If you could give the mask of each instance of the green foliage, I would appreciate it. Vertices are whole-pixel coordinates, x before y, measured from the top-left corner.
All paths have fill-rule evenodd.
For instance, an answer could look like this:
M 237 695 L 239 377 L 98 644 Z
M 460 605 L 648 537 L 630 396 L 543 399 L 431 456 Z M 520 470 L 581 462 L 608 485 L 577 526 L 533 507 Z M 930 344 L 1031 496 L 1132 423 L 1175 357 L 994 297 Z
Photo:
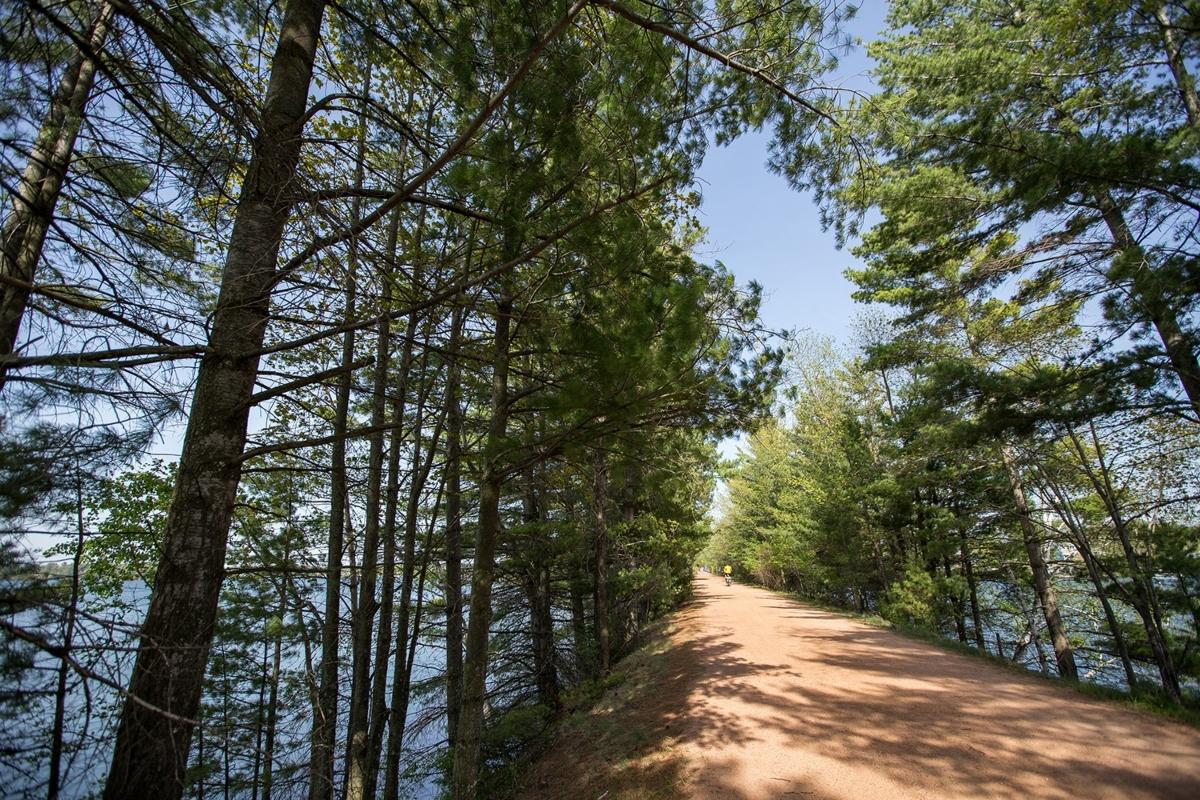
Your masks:
M 510 792 L 526 758 L 537 752 L 547 739 L 554 716 L 553 710 L 541 705 L 513 707 L 491 721 L 485 727 L 481 744 L 481 755 L 484 765 L 483 773 L 480 777 L 480 796 L 504 796 Z
M 1185 112 L 1180 84 L 1170 71 L 1147 68 L 1165 57 L 1164 33 L 1154 15 L 1122 2 L 983 2 L 936 4 L 904 0 L 890 5 L 888 31 L 871 47 L 879 93 L 849 103 L 841 112 L 841 127 L 826 134 L 817 145 L 782 134 L 775 164 L 797 183 L 815 187 L 824 200 L 826 217 L 843 238 L 863 231 L 857 253 L 868 265 L 852 272 L 861 299 L 898 305 L 914 324 L 944 312 L 947 267 L 958 276 L 954 298 L 979 292 L 994 303 L 1006 330 L 1017 330 L 1030 309 L 1065 331 L 1082 312 L 1090 319 L 1103 315 L 1114 335 L 1071 343 L 1060 373 L 1021 388 L 1026 395 L 1051 388 L 1059 414 L 1085 416 L 1094 408 L 1149 401 L 1170 408 L 1183 404 L 1176 376 L 1188 373 L 1189 356 L 1167 341 L 1186 340 L 1193 359 L 1198 341 L 1191 314 L 1196 299 L 1195 249 L 1181 243 L 1194 215 L 1196 124 Z M 1192 11 L 1171 5 L 1164 14 L 1187 20 Z
M 526 750 L 530 741 L 544 734 L 551 718 L 551 711 L 544 706 L 535 705 L 511 709 L 493 721 L 485 729 L 485 748 L 493 757 L 508 760 Z
M 59 432 L 50 425 L 35 426 L 14 436 L 7 432 L 4 419 L 0 416 L 0 518 L 13 519 L 41 499 L 47 496 L 61 482 L 61 466 L 54 457 L 52 443 L 57 441 Z
M 936 605 L 935 581 L 923 567 L 910 563 L 905 570 L 901 579 L 892 583 L 881 605 L 881 611 L 884 617 L 897 624 L 930 630 L 936 629 L 939 621 Z
M 4 12 L 0 25 L 13 70 L 0 102 L 16 165 L 30 135 L 54 120 L 52 87 L 97 50 L 104 66 L 77 96 L 90 98 L 62 193 L 45 210 L 52 223 L 19 344 L 20 378 L 7 384 L 5 402 L 64 416 L 121 434 L 144 424 L 145 435 L 120 450 L 128 465 L 163 426 L 188 410 L 203 419 L 204 390 L 190 400 L 196 371 L 231 364 L 243 370 L 238 408 L 216 427 L 233 443 L 250 415 L 253 447 L 280 448 L 278 457 L 226 458 L 195 475 L 213 506 L 237 505 L 231 530 L 200 530 L 210 597 L 221 591 L 207 670 L 197 736 L 208 736 L 188 776 L 197 793 L 259 791 L 269 693 L 292 726 L 288 766 L 295 781 L 317 661 L 321 616 L 334 623 L 343 607 L 316 608 L 314 583 L 330 523 L 319 510 L 329 497 L 330 428 L 361 429 L 345 441 L 349 533 L 333 564 L 355 563 L 354 586 L 364 586 L 362 515 L 378 495 L 370 480 L 388 471 L 383 547 L 409 602 L 441 578 L 446 418 L 439 418 L 451 364 L 459 370 L 466 514 L 485 468 L 503 474 L 501 557 L 494 670 L 494 763 L 513 757 L 538 712 L 528 710 L 527 633 L 515 629 L 542 587 L 553 599 L 556 624 L 566 602 L 593 593 L 590 475 L 598 452 L 608 459 L 614 492 L 608 501 L 610 622 L 616 653 L 632 647 L 648 622 L 687 596 L 691 561 L 708 534 L 714 439 L 764 415 L 780 377 L 781 356 L 759 322 L 760 287 L 738 288 L 730 271 L 696 257 L 702 235 L 692 174 L 712 133 L 723 141 L 773 118 L 809 130 L 819 116 L 810 104 L 781 99 L 776 83 L 817 102 L 816 72 L 829 61 L 818 41 L 843 15 L 806 1 L 765 10 L 755 2 L 628 4 L 629 15 L 591 6 L 547 38 L 569 3 L 356 3 L 325 14 L 306 112 L 290 140 L 304 145 L 285 159 L 260 143 L 276 124 L 269 101 L 289 78 L 268 59 L 290 5 L 201 2 L 119 14 L 109 37 L 77 53 L 97 10 L 85 3 Z M 78 556 L 88 600 L 115 610 L 127 581 L 154 584 L 176 473 L 162 463 L 73 471 L 74 482 L 58 481 L 70 459 L 0 461 L 1 490 L 12 511 L 81 512 L 81 544 L 59 544 L 48 556 Z M 250 279 L 291 259 L 250 302 L 260 326 L 223 327 L 237 289 L 231 239 L 257 203 L 271 205 L 272 233 Z M 562 665 L 566 631 L 554 629 L 563 675 L 586 672 L 597 626 L 584 611 L 570 632 L 578 664 Z M 362 435 L 376 377 L 388 402 L 380 438 Z M 756 77 L 694 53 L 694 38 L 733 51 Z M 493 385 L 506 358 L 509 375 L 505 407 L 491 408 Z M 286 194 L 255 198 L 255 189 L 285 172 Z M 493 358 L 500 315 L 510 327 L 509 353 Z M 426 491 L 403 507 L 422 465 L 432 465 Z M 422 629 L 438 630 L 445 604 L 425 605 Z M 452 307 L 463 319 L 461 342 L 446 335 Z M 366 451 L 389 436 L 386 468 Z M 427 180 L 378 205 L 428 167 Z M 361 651 L 337 654 L 337 666 L 372 657 Z M 212 445 L 187 439 L 186 460 Z M 288 665 L 268 679 L 276 647 Z M 485 439 L 492 411 L 508 420 Z
M 842 601 L 878 594 L 870 536 L 876 509 L 888 493 L 884 485 L 862 480 L 871 468 L 871 443 L 860 421 L 877 400 L 853 394 L 863 374 L 842 359 L 827 342 L 802 343 L 793 351 L 791 368 L 797 378 L 790 390 L 789 417 L 785 423 L 771 422 L 759 427 L 750 437 L 748 453 L 732 465 L 728 474 L 728 503 L 709 553 L 717 563 L 732 560 L 742 572 L 770 586 L 795 590 L 816 599 Z
M 163 534 L 175 481 L 175 464 L 156 459 L 143 468 L 130 470 L 102 480 L 85 494 L 85 521 L 95 527 L 95 532 L 84 541 L 81 565 L 83 587 L 97 598 L 117 598 L 127 581 L 139 581 L 151 587 L 161 551 Z M 67 541 L 46 549 L 46 556 L 75 556 L 76 541 Z
M 73 167 L 80 176 L 96 178 L 120 198 L 127 200 L 136 198 L 148 190 L 154 180 L 145 165 L 104 154 L 80 152 L 76 155 Z

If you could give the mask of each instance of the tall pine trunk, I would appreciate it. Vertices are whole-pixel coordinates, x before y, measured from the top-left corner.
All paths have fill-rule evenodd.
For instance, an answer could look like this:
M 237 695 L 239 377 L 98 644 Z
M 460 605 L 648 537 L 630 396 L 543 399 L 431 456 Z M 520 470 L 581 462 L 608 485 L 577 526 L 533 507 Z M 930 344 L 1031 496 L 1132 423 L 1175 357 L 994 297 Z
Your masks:
M 1128 688 L 1132 691 L 1137 687 L 1137 680 L 1123 632 L 1111 604 L 1098 564 L 1082 529 L 1076 529 L 1077 544 L 1097 596 L 1101 604 L 1106 621 L 1113 638 L 1126 678 Z
M 497 302 L 492 370 L 491 418 L 485 442 L 483 475 L 480 481 L 478 523 L 475 547 L 463 674 L 462 698 L 451 775 L 451 797 L 455 800 L 474 800 L 478 781 L 479 757 L 486 689 L 489 629 L 492 615 L 491 594 L 495 571 L 495 556 L 501 525 L 499 505 L 504 476 L 500 450 L 507 432 L 508 408 L 509 335 L 513 300 L 506 294 Z
M 987 650 L 979 604 L 977 583 L 974 573 L 973 563 L 968 545 L 966 529 L 961 529 L 959 533 L 960 554 L 963 573 L 967 583 L 973 630 L 973 638 L 978 649 L 983 653 Z
M 393 426 L 389 440 L 388 475 L 383 533 L 384 550 L 383 575 L 375 653 L 375 667 L 370 695 L 369 742 L 365 766 L 364 797 L 374 798 L 378 781 L 379 762 L 387 721 L 387 665 L 392 649 L 392 619 L 395 603 L 396 538 L 399 501 L 401 451 L 404 438 L 404 419 L 412 375 L 413 353 L 417 330 L 418 316 L 409 313 L 393 397 L 391 417 Z M 414 411 L 413 434 L 413 469 L 409 485 L 415 485 L 421 445 L 421 430 L 425 397 L 422 393 Z M 411 557 L 406 551 L 404 566 L 405 584 L 401 600 L 403 618 L 412 568 Z M 424 213 L 422 213 L 414 250 L 419 253 L 424 231 Z M 404 639 L 402 630 L 395 640 L 398 648 L 402 648 Z M 428 347 L 418 375 L 424 375 L 428 351 Z M 414 285 L 419 279 L 419 269 L 414 267 Z M 393 682 L 402 679 L 398 671 L 392 674 Z
M 332 800 L 334 788 L 334 744 L 338 711 L 338 659 L 342 596 L 341 575 L 347 508 L 346 443 L 352 378 L 350 365 L 354 362 L 356 328 L 350 325 L 356 316 L 359 249 L 359 236 L 350 239 L 347 269 L 344 283 L 345 303 L 342 321 L 348 326 L 342 337 L 341 373 L 337 384 L 333 425 L 334 440 L 331 445 L 329 538 L 326 559 L 324 614 L 321 631 L 321 652 L 318 670 L 318 686 L 314 700 L 310 750 L 308 800 Z M 367 127 L 364 108 L 356 150 L 354 188 L 359 191 L 363 186 Z M 361 95 L 370 96 L 372 63 L 369 49 Z M 352 200 L 351 225 L 357 225 L 361 217 L 362 200 L 356 197 Z
M 1019 470 L 1019 466 L 1010 447 L 1004 444 L 1001 448 L 1002 460 L 1007 474 L 1014 509 L 1020 528 L 1030 567 L 1033 574 L 1035 589 L 1052 642 L 1059 674 L 1071 680 L 1079 680 L 1072 647 L 1061 618 L 1056 595 L 1045 560 L 1041 539 L 1038 535 Z
M 968 641 L 965 616 L 966 612 L 966 602 L 962 593 L 956 590 L 951 594 L 950 599 L 953 610 L 956 631 L 959 641 L 965 645 Z M 953 581 L 953 573 L 949 554 L 944 554 L 943 559 L 943 568 L 948 582 Z M 860 601 L 860 612 L 864 610 Z
M 464 310 L 457 304 L 452 313 L 450 340 L 448 346 L 450 361 L 445 395 L 447 435 L 445 473 L 446 479 L 446 518 L 445 541 L 446 579 L 445 593 L 446 615 L 446 696 L 448 744 L 452 752 L 455 747 L 462 691 L 463 646 L 462 553 L 461 439 L 462 429 L 462 413 L 459 397 L 461 378 L 461 362 L 460 355 Z
M 239 481 L 249 410 L 270 310 L 269 305 L 283 229 L 288 220 L 317 43 L 325 4 L 324 0 L 290 0 L 284 16 L 259 130 L 239 201 L 207 353 L 201 362 L 165 532 L 163 549 L 131 679 L 116 735 L 112 764 L 105 787 L 105 798 L 179 798 L 182 793 L 191 737 L 196 719 L 223 578 L 228 535 Z
M 1070 499 L 1061 486 L 1043 469 L 1039 469 L 1042 484 L 1049 495 L 1057 513 L 1071 534 L 1077 549 L 1084 562 L 1098 600 L 1101 606 L 1125 673 L 1127 684 L 1131 691 L 1136 688 L 1137 680 L 1124 636 L 1110 601 L 1099 562 L 1095 557 L 1090 541 Z
M 387 723 L 387 693 L 389 672 L 387 666 L 392 650 L 392 619 L 395 607 L 396 565 L 396 540 L 400 483 L 399 478 L 403 433 L 403 390 L 399 389 L 394 405 L 393 418 L 396 427 L 391 432 L 389 446 L 389 473 L 383 532 L 384 545 L 382 585 L 375 650 L 375 669 L 372 678 L 369 731 L 369 747 L 366 765 L 365 797 L 374 797 L 379 767 L 379 759 Z M 401 374 L 405 374 L 411 359 L 411 338 L 406 338 Z M 414 450 L 420 447 L 419 430 L 414 433 Z M 392 683 L 401 679 L 400 673 L 392 672 Z M 403 639 L 402 635 L 394 640 L 397 647 L 402 647 Z M 406 560 L 403 568 L 406 574 L 410 567 Z
M 76 463 L 75 489 L 76 493 L 76 546 L 72 561 L 70 588 L 63 626 L 62 643 L 62 656 L 58 670 L 48 769 L 47 800 L 58 800 L 61 785 L 61 771 L 64 746 L 65 719 L 67 711 L 68 683 L 71 667 L 68 657 L 73 646 L 81 592 L 81 570 L 86 531 L 84 516 L 84 501 L 79 464 Z
M 411 683 L 415 650 L 418 640 L 425 579 L 430 553 L 433 528 L 436 521 L 436 507 L 440 502 L 445 484 L 439 484 L 434 513 L 429 522 L 418 570 L 416 547 L 421 503 L 439 446 L 445 423 L 444 415 L 439 416 L 422 460 L 422 441 L 420 433 L 425 423 L 424 416 L 429 395 L 423 394 L 417 407 L 412 462 L 413 471 L 405 516 L 404 565 L 399 612 L 397 616 L 391 701 L 387 709 L 388 747 L 384 760 L 386 768 L 384 791 L 385 800 L 398 798 L 399 766 L 411 695 Z M 419 583 L 414 611 L 414 579 Z M 429 366 L 427 357 L 421 366 L 423 371 Z M 430 332 L 427 327 L 425 337 L 427 343 Z
M 608 466 L 604 451 L 598 450 L 595 459 L 593 489 L 594 563 L 594 624 L 599 672 L 603 676 L 609 673 L 611 659 L 611 643 L 608 592 L 608 530 L 606 518 L 606 508 L 608 501 Z
M 594 668 L 591 658 L 586 620 L 585 589 L 585 567 L 580 566 L 574 570 L 570 582 L 572 639 L 574 659 L 577 680 L 582 680 L 590 675 Z
M 524 578 L 526 596 L 529 607 L 530 631 L 534 669 L 534 680 L 537 688 L 538 702 L 548 708 L 557 709 L 559 705 L 559 693 L 556 667 L 554 661 L 554 631 L 550 590 L 550 567 L 546 553 L 544 535 L 539 529 L 529 547 L 530 555 Z M 539 525 L 544 520 L 533 468 L 526 472 L 526 488 L 524 502 L 524 517 L 527 525 Z
M 530 607 L 531 633 L 533 649 L 535 678 L 539 703 L 551 709 L 557 709 L 560 704 L 558 677 L 555 662 L 554 632 L 550 574 L 550 566 L 543 553 L 539 553 L 535 558 L 527 579 L 526 589 Z
M 104 1 L 85 36 L 90 52 L 77 51 L 68 64 L 55 91 L 19 182 L 11 194 L 12 206 L 0 229 L 0 359 L 14 352 L 22 321 L 34 283 L 46 236 L 51 225 L 91 94 L 98 64 L 93 55 L 101 50 L 111 28 L 115 9 Z M 7 366 L 0 361 L 0 391 L 6 380 Z
M 1151 577 L 1147 576 L 1133 547 L 1128 525 L 1116 498 L 1102 446 L 1093 424 L 1091 433 L 1098 464 L 1093 468 L 1074 430 L 1067 430 L 1084 471 L 1104 506 L 1119 540 L 1132 579 L 1133 591 L 1128 597 L 1140 618 L 1157 665 L 1164 691 L 1173 702 L 1181 705 L 1182 699 L 1177 673 L 1163 632 Z
M 372 639 L 378 603 L 376 599 L 378 577 L 384 471 L 384 426 L 388 411 L 387 395 L 390 373 L 391 338 L 390 313 L 393 297 L 394 270 L 388 267 L 381 276 L 383 286 L 382 311 L 378 325 L 370 427 L 374 429 L 369 441 L 367 490 L 358 602 L 352 617 L 352 666 L 350 706 L 347 727 L 347 766 L 345 797 L 349 800 L 361 800 L 365 795 L 369 759 L 370 681 L 372 661 Z M 389 260 L 394 259 L 399 225 L 399 211 L 395 210 L 390 218 L 386 253 Z
M 263 800 L 270 800 L 273 787 L 275 750 L 278 722 L 278 697 L 281 677 L 283 628 L 275 632 L 267 705 L 267 716 L 263 757 L 263 785 L 262 796 Z M 280 621 L 286 617 L 286 594 L 281 587 L 280 608 Z

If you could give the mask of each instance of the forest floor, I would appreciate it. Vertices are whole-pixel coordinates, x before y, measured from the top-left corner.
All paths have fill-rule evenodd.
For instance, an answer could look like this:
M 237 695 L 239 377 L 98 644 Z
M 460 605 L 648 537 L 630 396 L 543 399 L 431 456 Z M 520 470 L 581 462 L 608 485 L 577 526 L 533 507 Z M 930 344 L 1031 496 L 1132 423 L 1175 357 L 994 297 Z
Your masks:
M 866 800 L 870 798 L 1200 798 L 1200 731 L 1115 702 L 1087 697 L 1070 687 L 928 644 L 762 590 L 737 584 L 727 588 L 719 577 L 704 575 L 696 579 L 696 600 L 675 615 L 664 635 L 623 662 L 615 673 L 615 686 L 597 706 L 568 718 L 552 747 L 528 770 L 519 796 L 525 800 L 653 800 L 659 798 Z

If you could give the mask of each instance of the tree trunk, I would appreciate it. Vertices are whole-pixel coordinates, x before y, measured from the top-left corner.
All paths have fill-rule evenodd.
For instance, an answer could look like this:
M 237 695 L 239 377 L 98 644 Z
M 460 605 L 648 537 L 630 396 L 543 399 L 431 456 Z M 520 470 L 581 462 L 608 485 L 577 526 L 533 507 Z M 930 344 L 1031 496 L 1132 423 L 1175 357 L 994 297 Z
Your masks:
M 398 745 L 402 738 L 404 721 L 393 713 L 398 693 L 404 697 L 406 707 L 409 688 L 410 667 L 404 656 L 410 623 L 413 585 L 416 568 L 416 542 L 420 501 L 438 447 L 438 436 L 436 432 L 426 448 L 427 455 L 422 458 L 426 395 L 422 395 L 418 400 L 413 415 L 413 439 L 408 499 L 406 503 L 404 527 L 403 571 L 400 592 L 400 602 L 396 620 L 394 640 L 396 644 L 392 676 L 392 704 L 388 703 L 384 686 L 381 682 L 373 714 L 379 716 L 373 721 L 371 758 L 372 770 L 369 797 L 373 797 L 382 753 L 385 724 L 389 731 L 389 744 Z M 425 347 L 420 372 L 425 375 L 428 364 L 429 347 Z M 394 749 L 398 760 L 399 747 L 389 747 L 389 757 Z M 380 662 L 379 671 L 386 672 L 385 662 Z M 414 325 L 409 327 L 415 337 Z
M 388 412 L 387 393 L 390 374 L 391 336 L 390 313 L 393 297 L 393 270 L 383 269 L 383 313 L 379 318 L 375 359 L 371 425 L 376 431 L 370 435 L 365 517 L 358 605 L 352 617 L 352 674 L 349 716 L 347 728 L 347 770 L 345 796 L 347 800 L 361 800 L 365 795 L 369 759 L 370 681 L 372 658 L 371 643 L 378 604 L 376 597 L 378 578 L 380 535 L 380 514 L 382 505 L 384 460 L 384 425 Z M 391 259 L 395 252 L 399 223 L 399 210 L 391 215 L 386 252 Z
M 1190 127 L 1200 129 L 1200 98 L 1198 98 L 1194 81 L 1188 71 L 1175 31 L 1175 27 L 1164 4 L 1160 2 L 1155 5 L 1154 13 L 1162 34 L 1169 66 L 1182 100 Z
M 1177 314 L 1164 293 L 1160 279 L 1149 262 L 1134 271 L 1131 290 L 1159 337 L 1166 355 L 1184 390 L 1194 414 L 1200 419 L 1200 363 L 1183 330 Z M 1116 247 L 1120 252 L 1145 257 L 1145 253 L 1132 234 L 1121 210 L 1107 189 L 1099 189 L 1094 192 L 1095 200 Z
M 500 451 L 506 434 L 508 413 L 509 334 L 512 300 L 507 295 L 497 302 L 492 383 L 491 418 L 485 444 L 483 477 L 480 482 L 478 528 L 476 540 L 467 631 L 462 700 L 452 766 L 451 793 L 452 800 L 474 800 L 478 780 L 478 764 L 486 688 L 485 684 L 488 661 L 488 636 L 492 613 L 491 594 L 495 570 L 495 554 L 501 526 L 499 503 L 504 477 Z
M 1073 648 L 1068 637 L 1058 608 L 1057 599 L 1043 553 L 1041 541 L 1038 537 L 1015 457 L 1008 446 L 1004 444 L 1001 448 L 1002 458 L 1008 477 L 1014 509 L 1021 531 L 1039 602 L 1041 606 L 1054 649 L 1057 666 L 1060 675 L 1071 680 L 1078 680 L 1078 672 L 1074 659 Z
M 599 671 L 601 676 L 607 675 L 610 669 L 611 649 L 608 598 L 608 532 L 605 513 L 608 500 L 608 467 L 606 457 L 602 450 L 598 450 L 595 461 L 593 491 L 594 561 L 594 625 Z
M 404 648 L 406 628 L 398 628 L 394 672 L 403 677 L 393 681 L 391 704 L 389 710 L 389 740 L 385 758 L 386 768 L 383 796 L 384 800 L 397 800 L 399 796 L 400 759 L 405 732 L 411 694 L 411 679 L 421 627 L 424 593 L 428 565 L 432 554 L 432 539 L 445 486 L 444 479 L 439 485 L 422 548 L 411 634 L 407 638 L 407 653 Z M 422 483 L 426 482 L 441 431 L 435 433 Z
M 366 759 L 364 797 L 374 798 L 378 779 L 379 763 L 387 720 L 387 664 L 392 650 L 392 619 L 395 595 L 396 539 L 399 493 L 399 476 L 405 405 L 408 400 L 418 319 L 417 314 L 410 314 L 407 322 L 391 415 L 394 427 L 391 433 L 388 458 L 389 473 L 384 528 L 383 592 L 381 596 L 370 711 L 368 755 Z M 398 648 L 402 648 L 407 622 L 407 603 L 411 587 L 412 559 L 411 548 L 406 545 L 404 560 L 404 584 L 401 590 L 401 623 L 395 639 Z M 413 469 L 410 479 L 410 488 L 417 486 L 417 468 L 420 463 L 421 437 L 425 399 L 423 394 L 417 404 L 413 419 Z M 423 213 L 416 238 L 418 252 L 425 228 Z M 424 375 L 428 352 L 427 346 L 419 374 Z M 400 680 L 399 673 L 393 672 L 392 681 Z M 414 268 L 414 283 L 420 273 Z M 406 543 L 412 537 L 406 532 Z
M 1048 664 L 1040 638 L 1035 631 L 1031 630 L 1030 636 L 1030 640 L 1034 647 L 1038 661 L 1040 670 L 1043 675 L 1050 675 Z M 1040 607 L 1040 603 L 1035 601 L 1035 605 L 1034 612 L 1036 613 L 1038 607 Z
M 587 626 L 587 615 L 585 597 L 589 574 L 588 566 L 591 551 L 590 540 L 580 537 L 579 545 L 572 554 L 569 565 L 569 584 L 573 663 L 575 671 L 575 679 L 578 683 L 590 676 L 593 670 Z M 566 519 L 577 520 L 577 508 L 573 499 L 569 495 L 565 504 Z
M 321 631 L 321 655 L 318 669 L 319 683 L 314 703 L 309 768 L 308 800 L 332 800 L 334 784 L 334 741 L 336 734 L 338 695 L 338 657 L 342 591 L 341 570 L 347 509 L 346 444 L 352 377 L 350 366 L 354 361 L 356 329 L 349 324 L 356 318 L 359 236 L 350 239 L 345 283 L 345 306 L 342 320 L 348 326 L 342 338 L 341 374 L 338 379 L 331 451 L 329 539 L 327 551 L 324 614 Z M 357 191 L 363 185 L 367 127 L 364 107 L 356 153 L 354 186 Z M 368 49 L 362 92 L 364 98 L 369 96 L 371 88 L 372 60 Z M 352 200 L 351 224 L 356 226 L 361 216 L 362 199 L 357 197 Z
M 47 800 L 58 800 L 61 783 L 61 766 L 63 750 L 67 694 L 67 684 L 71 669 L 68 657 L 73 646 L 81 589 L 81 567 L 86 535 L 83 506 L 82 481 L 78 463 L 76 463 L 76 547 L 72 562 L 70 590 L 63 628 L 62 647 L 63 654 L 58 670 L 50 754 L 48 767 Z
M 455 747 L 462 691 L 463 608 L 461 567 L 462 563 L 461 435 L 462 429 L 462 413 L 459 397 L 461 374 L 460 351 L 464 311 L 456 304 L 452 315 L 450 339 L 448 347 L 450 360 L 445 399 L 447 423 L 447 436 L 445 472 L 447 486 L 445 544 L 446 574 L 445 600 L 446 606 L 446 696 L 448 744 L 452 752 Z
M 973 565 L 968 545 L 966 530 L 960 530 L 960 553 L 962 564 L 962 569 L 967 582 L 969 594 L 969 600 L 972 618 L 973 636 L 977 647 L 982 653 L 987 651 L 979 606 L 977 584 L 973 570 Z
M 222 738 L 221 749 L 223 770 L 221 787 L 224 800 L 230 800 L 230 794 L 232 782 L 230 763 L 230 747 L 231 741 L 229 733 L 232 729 L 230 718 L 230 677 L 226 668 L 223 664 L 220 676 L 222 691 Z
M 1129 689 L 1133 691 L 1136 687 L 1137 679 L 1124 637 L 1105 588 L 1101 571 L 1085 531 L 1066 492 L 1043 470 L 1038 470 L 1042 478 L 1041 483 L 1049 494 L 1058 514 L 1071 533 L 1076 547 L 1084 562 L 1103 612 L 1123 667 Z
M 539 703 L 556 711 L 560 705 L 558 678 L 555 660 L 554 630 L 552 607 L 550 566 L 544 556 L 538 555 L 527 588 L 530 605 L 532 642 Z
M 559 708 L 559 691 L 554 656 L 554 631 L 550 590 L 550 567 L 546 557 L 544 536 L 539 530 L 535 540 L 528 549 L 531 554 L 525 577 L 525 588 L 530 618 L 530 635 L 533 653 L 534 677 L 539 703 L 551 709 Z M 542 512 L 532 468 L 527 474 L 524 515 L 527 524 L 537 524 L 542 522 Z
M 398 511 L 400 455 L 404 398 L 398 397 L 394 403 L 392 418 L 394 426 L 389 436 L 388 477 L 383 529 L 383 560 L 380 602 L 370 700 L 370 711 L 368 727 L 368 747 L 365 762 L 363 797 L 374 799 L 379 767 L 379 759 L 387 723 L 387 693 L 389 673 L 387 666 L 392 652 L 392 620 L 395 601 L 396 573 L 396 534 Z M 404 361 L 411 355 L 411 345 L 406 341 Z M 391 676 L 393 683 L 401 678 L 394 671 Z M 397 647 L 402 646 L 403 637 L 396 638 Z M 420 447 L 418 438 L 413 447 Z M 406 367 L 401 366 L 402 374 Z
M 589 653 L 583 583 L 581 575 L 574 575 L 571 580 L 570 592 L 571 598 L 571 616 L 573 640 L 573 646 L 577 679 L 581 680 L 590 674 L 592 668 L 591 659 Z
M 1136 689 L 1137 679 L 1129 653 L 1127 645 L 1103 583 L 1103 579 L 1094 556 L 1081 529 L 1077 534 L 1077 544 L 1098 598 L 1100 602 L 1124 671 L 1128 687 L 1132 691 Z
M 1134 590 L 1129 599 L 1141 619 L 1159 671 L 1164 691 L 1173 702 L 1182 705 L 1182 697 L 1174 664 L 1162 630 L 1160 617 L 1157 611 L 1153 587 L 1140 564 L 1137 554 L 1133 547 L 1127 523 L 1117 502 L 1100 441 L 1093 424 L 1091 433 L 1096 452 L 1098 471 L 1092 468 L 1075 431 L 1068 428 L 1069 435 L 1084 471 L 1103 504 L 1118 537 L 1131 577 Z
M 223 579 L 227 540 L 240 476 L 248 416 L 258 369 L 258 355 L 265 335 L 281 237 L 288 218 L 315 53 L 325 0 L 292 0 L 287 4 L 253 156 L 244 179 L 212 327 L 209 352 L 201 362 L 166 528 L 163 549 L 129 687 L 132 698 L 125 701 L 116 736 L 112 765 L 105 787 L 105 798 L 179 798 L 184 788 L 184 776 Z
M 19 182 L 12 194 L 12 207 L 0 230 L 0 358 L 11 355 L 15 349 L 21 323 L 35 279 L 44 244 L 66 176 L 93 86 L 97 65 L 96 59 L 79 50 L 71 59 L 58 85 Z M 110 31 L 114 13 L 112 5 L 104 1 L 90 28 L 84 35 L 93 54 L 100 51 Z M 0 360 L 0 391 L 5 383 L 7 366 Z
M 278 632 L 275 638 L 267 711 L 267 717 L 265 743 L 263 754 L 264 769 L 263 774 L 263 789 L 262 796 L 263 800 L 270 800 L 273 786 L 273 766 L 278 714 L 278 693 L 281 673 L 282 659 L 282 632 Z M 283 601 L 281 603 L 281 620 L 285 613 Z
M 965 602 L 961 592 L 955 591 L 950 598 L 953 609 L 957 636 L 960 642 L 964 644 L 968 643 L 965 616 Z M 943 558 L 943 566 L 946 578 L 950 580 L 953 576 L 950 557 L 947 553 Z

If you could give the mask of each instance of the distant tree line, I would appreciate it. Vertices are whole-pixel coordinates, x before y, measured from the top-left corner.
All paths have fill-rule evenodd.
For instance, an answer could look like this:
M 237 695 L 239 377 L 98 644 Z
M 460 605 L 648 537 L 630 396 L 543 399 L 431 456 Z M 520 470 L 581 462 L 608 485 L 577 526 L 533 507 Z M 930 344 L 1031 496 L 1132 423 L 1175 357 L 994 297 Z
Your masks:
M 871 46 L 878 90 L 844 105 L 815 140 L 779 133 L 774 164 L 796 184 L 817 189 L 828 221 L 864 264 L 849 271 L 859 299 L 875 307 L 862 321 L 854 355 L 814 342 L 797 351 L 782 422 L 760 429 L 731 473 L 727 510 L 711 554 L 732 558 L 764 582 L 945 633 L 977 648 L 1060 675 L 1158 691 L 1171 703 L 1183 703 L 1200 678 L 1200 389 L 1198 305 L 1200 107 L 1193 75 L 1200 25 L 1195 4 L 1179 2 L 1010 2 L 932 3 L 895 0 L 884 36 Z
M 3 556 L 0 768 L 6 792 L 17 796 L 398 798 L 407 782 L 437 775 L 452 798 L 491 796 L 524 743 L 559 711 L 571 687 L 601 680 L 646 624 L 688 592 L 691 561 L 705 539 L 715 439 L 758 416 L 773 395 L 781 358 L 757 317 L 758 289 L 739 289 L 723 266 L 700 263 L 693 174 L 708 144 L 774 120 L 795 133 L 827 119 L 831 100 L 817 82 L 844 9 L 814 3 L 476 2 L 158 2 L 23 0 L 0 11 L 3 216 L 0 238 L 0 506 L 9 528 Z M 56 575 L 32 567 L 19 536 L 55 533 Z

